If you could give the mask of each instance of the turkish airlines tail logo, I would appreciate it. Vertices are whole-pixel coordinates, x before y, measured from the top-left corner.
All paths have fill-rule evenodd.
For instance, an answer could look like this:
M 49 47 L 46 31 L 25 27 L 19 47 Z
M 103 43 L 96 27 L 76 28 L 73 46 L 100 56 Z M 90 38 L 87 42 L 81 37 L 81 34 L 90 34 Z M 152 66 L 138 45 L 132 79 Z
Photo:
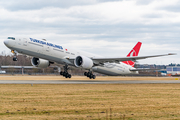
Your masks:
M 142 43 L 140 42 L 138 42 L 135 46 L 129 53 L 127 56 L 128 57 L 138 56 L 139 51 Z M 135 63 L 134 61 L 123 61 L 123 63 L 124 63 L 133 67 L 134 67 Z

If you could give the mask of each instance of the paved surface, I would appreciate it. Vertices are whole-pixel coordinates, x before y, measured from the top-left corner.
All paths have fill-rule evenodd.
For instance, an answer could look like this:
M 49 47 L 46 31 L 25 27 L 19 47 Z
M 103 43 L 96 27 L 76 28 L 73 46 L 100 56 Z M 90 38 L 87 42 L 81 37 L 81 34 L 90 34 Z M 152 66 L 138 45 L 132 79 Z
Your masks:
M 70 80 L 72 81 L 68 80 L 69 81 L 61 80 L 53 80 L 55 81 L 51 80 L 52 81 L 48 80 L 0 80 L 0 84 L 176 84 L 180 83 L 180 80 L 150 80 L 152 81 L 148 80 L 131 80 L 133 81 L 126 80 L 128 81 L 124 80 L 114 81 L 109 80 L 109 81 L 89 80 Z

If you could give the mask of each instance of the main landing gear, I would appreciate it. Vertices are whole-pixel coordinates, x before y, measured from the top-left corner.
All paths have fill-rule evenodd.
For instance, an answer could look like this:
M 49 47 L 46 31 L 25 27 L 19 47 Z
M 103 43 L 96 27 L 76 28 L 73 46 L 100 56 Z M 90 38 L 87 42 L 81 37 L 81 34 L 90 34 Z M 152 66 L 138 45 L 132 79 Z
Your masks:
M 86 72 L 83 74 L 91 79 L 93 78 L 94 79 L 97 77 L 91 73 L 93 72 L 89 71 L 91 72 Z
M 17 54 L 14 50 L 10 51 L 14 54 L 13 61 L 17 61 Z
M 63 65 L 64 69 L 64 73 L 63 71 L 60 72 L 60 76 L 61 75 L 67 78 L 71 78 L 71 74 L 68 73 L 68 68 L 69 70 L 67 63 L 64 67 Z

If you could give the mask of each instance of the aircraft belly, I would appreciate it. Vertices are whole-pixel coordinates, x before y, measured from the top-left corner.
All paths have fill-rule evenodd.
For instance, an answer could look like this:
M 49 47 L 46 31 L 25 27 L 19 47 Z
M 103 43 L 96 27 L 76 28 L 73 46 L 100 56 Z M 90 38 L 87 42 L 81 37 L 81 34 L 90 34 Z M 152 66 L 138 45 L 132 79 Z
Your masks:
M 93 67 L 93 71 L 96 72 L 107 75 L 113 76 L 117 76 L 118 74 L 115 72 L 111 70 L 106 69 L 102 67 Z
M 124 75 L 131 74 L 131 70 L 130 72 L 128 69 L 121 67 L 117 65 L 116 65 L 113 67 L 101 66 L 93 67 L 93 71 L 96 72 L 103 74 L 109 75 L 112 76 Z
M 115 67 L 111 68 L 104 67 L 98 66 L 97 67 L 93 67 L 93 71 L 103 74 L 109 75 L 112 76 L 122 75 L 123 73 L 124 72 L 119 72 Z

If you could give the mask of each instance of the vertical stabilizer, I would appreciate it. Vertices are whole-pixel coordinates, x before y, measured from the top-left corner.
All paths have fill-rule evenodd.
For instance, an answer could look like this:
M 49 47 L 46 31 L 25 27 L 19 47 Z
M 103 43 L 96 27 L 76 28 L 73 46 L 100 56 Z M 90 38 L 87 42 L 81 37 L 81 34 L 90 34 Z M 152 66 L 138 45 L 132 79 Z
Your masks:
M 140 42 L 138 42 L 135 46 L 129 53 L 127 56 L 128 57 L 138 56 L 140 48 L 142 43 Z M 124 63 L 133 67 L 134 67 L 135 62 L 133 61 L 123 61 L 123 63 Z

